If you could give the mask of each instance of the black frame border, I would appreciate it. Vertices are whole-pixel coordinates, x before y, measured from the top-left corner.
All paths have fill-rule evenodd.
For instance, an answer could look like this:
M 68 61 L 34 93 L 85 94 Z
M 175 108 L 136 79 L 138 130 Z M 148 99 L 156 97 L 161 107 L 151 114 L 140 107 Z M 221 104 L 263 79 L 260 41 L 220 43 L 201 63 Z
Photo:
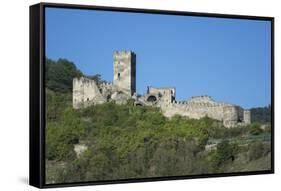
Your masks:
M 190 12 L 182 11 L 161 10 L 132 8 L 99 6 L 89 5 L 61 4 L 55 3 L 41 3 L 30 6 L 30 78 L 30 95 L 29 99 L 30 103 L 30 108 L 29 112 L 30 116 L 29 143 L 29 184 L 39 188 L 50 188 L 75 186 L 98 185 L 122 183 L 130 183 L 156 181 L 175 180 L 202 178 L 227 177 L 232 176 L 257 175 L 266 174 L 273 174 L 275 166 L 274 153 L 275 153 L 274 146 L 274 131 L 275 127 L 274 116 L 275 107 L 274 102 L 274 24 L 274 17 L 255 16 L 211 13 Z M 45 46 L 45 8 L 58 8 L 69 9 L 92 10 L 139 13 L 171 15 L 191 16 L 215 18 L 239 19 L 269 21 L 271 22 L 271 129 L 272 127 L 271 135 L 271 170 L 259 171 L 238 172 L 194 175 L 179 176 L 146 178 L 136 179 L 128 179 L 101 181 L 79 182 L 67 183 L 49 184 L 45 184 L 45 98 Z

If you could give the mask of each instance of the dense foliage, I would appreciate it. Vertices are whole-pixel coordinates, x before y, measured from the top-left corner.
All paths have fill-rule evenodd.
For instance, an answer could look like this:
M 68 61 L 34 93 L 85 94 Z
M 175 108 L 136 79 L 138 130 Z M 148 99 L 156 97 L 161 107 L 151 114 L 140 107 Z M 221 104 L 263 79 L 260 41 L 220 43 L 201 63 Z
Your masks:
M 263 123 L 270 123 L 271 121 L 271 105 L 268 106 L 264 107 L 261 107 L 253 108 L 249 111 L 251 111 L 251 118 L 252 122 Z
M 95 74 L 97 75 L 87 76 L 86 77 L 95 81 L 98 85 L 102 83 L 106 83 L 107 81 L 102 79 L 100 74 Z
M 264 130 L 259 122 L 245 127 L 226 128 L 218 121 L 206 117 L 199 120 L 191 119 L 177 115 L 169 119 L 164 116 L 158 108 L 141 106 L 135 106 L 130 99 L 126 105 L 118 105 L 112 102 L 77 110 L 72 108 L 72 78 L 83 75 L 71 62 L 62 59 L 57 61 L 47 60 L 46 93 L 46 183 L 54 183 L 88 181 L 153 177 L 174 176 L 216 173 L 250 171 L 265 170 L 270 169 L 270 126 Z M 87 149 L 78 155 L 74 148 L 78 145 L 84 145 Z M 103 82 L 99 74 L 91 77 L 99 83 Z
M 56 61 L 50 59 L 46 59 L 46 86 L 48 89 L 60 92 L 70 92 L 72 89 L 72 81 L 74 77 L 78 77 L 82 76 L 82 73 L 76 67 L 73 62 L 71 62 L 65 59 L 60 59 Z
M 199 120 L 191 119 L 179 116 L 175 116 L 170 119 L 164 117 L 158 108 L 135 106 L 130 101 L 125 105 L 118 105 L 112 102 L 77 110 L 71 108 L 71 95 L 47 91 L 47 134 L 46 155 L 48 163 L 47 170 L 47 182 L 69 182 L 135 178 L 150 177 L 173 176 L 226 172 L 269 169 L 270 146 L 268 142 L 257 140 L 248 144 L 246 137 L 259 135 L 263 135 L 264 131 L 256 124 L 246 127 L 227 129 L 219 122 L 206 117 Z M 87 145 L 87 150 L 78 158 L 73 148 L 77 144 Z M 206 150 L 207 145 L 211 145 L 217 142 L 217 149 Z M 254 164 L 258 160 L 262 160 L 263 165 L 255 166 L 249 166 L 250 162 Z M 256 128 L 260 130 L 259 134 L 254 133 Z M 235 170 L 231 167 L 236 164 Z

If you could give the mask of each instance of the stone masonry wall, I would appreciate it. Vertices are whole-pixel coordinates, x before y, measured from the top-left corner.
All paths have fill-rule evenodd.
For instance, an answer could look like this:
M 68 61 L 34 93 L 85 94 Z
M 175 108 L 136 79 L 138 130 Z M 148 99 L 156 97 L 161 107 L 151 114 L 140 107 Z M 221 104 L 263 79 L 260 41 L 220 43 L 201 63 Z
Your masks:
M 130 51 L 115 51 L 113 56 L 114 62 L 114 66 L 113 83 L 115 86 L 119 88 L 119 90 L 131 96 L 135 93 L 136 89 L 136 81 L 135 77 L 136 73 L 136 62 L 135 57 L 136 57 L 134 53 Z
M 176 102 L 170 103 L 161 103 L 160 106 L 165 116 L 170 117 L 171 117 L 176 114 L 189 117 L 192 118 L 199 119 L 203 117 L 207 116 L 214 119 L 221 120 L 223 119 L 223 111 L 224 105 L 222 104 L 214 104 L 198 103 L 178 102 L 174 101 Z
M 82 77 L 80 78 L 74 78 L 73 81 L 73 107 L 76 108 L 81 108 L 86 107 L 90 105 L 96 104 L 100 104 L 106 102 L 106 100 L 102 95 L 95 81 L 87 78 Z
M 248 111 L 244 111 L 241 107 L 234 105 L 226 103 L 220 102 L 215 102 L 211 97 L 207 96 L 199 96 L 193 97 L 187 101 L 174 101 L 171 103 L 164 101 L 159 101 L 157 104 L 161 109 L 163 113 L 166 117 L 171 117 L 177 114 L 182 116 L 186 116 L 190 118 L 199 119 L 206 116 L 216 120 L 223 121 L 224 126 L 229 127 L 233 127 L 239 125 L 244 125 L 250 123 L 249 115 L 250 116 Z
M 244 114 L 243 112 L 244 116 L 243 119 L 244 117 L 244 123 L 249 124 L 251 123 L 251 114 L 250 110 L 244 110 Z

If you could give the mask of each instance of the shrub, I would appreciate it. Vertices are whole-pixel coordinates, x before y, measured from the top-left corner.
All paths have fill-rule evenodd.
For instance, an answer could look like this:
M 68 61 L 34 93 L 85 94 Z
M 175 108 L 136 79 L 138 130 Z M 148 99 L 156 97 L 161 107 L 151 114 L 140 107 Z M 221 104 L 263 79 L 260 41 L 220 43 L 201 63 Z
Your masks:
M 263 131 L 263 130 L 259 124 L 255 123 L 251 125 L 250 128 L 250 134 L 254 135 L 258 135 L 264 132 Z
M 249 145 L 249 147 L 248 156 L 250 161 L 255 160 L 267 155 L 267 154 L 271 152 L 271 149 L 270 144 L 264 143 L 260 141 L 256 141 L 258 142 L 254 142 Z
M 217 145 L 217 149 L 214 156 L 214 164 L 218 167 L 225 163 L 225 162 L 230 161 L 234 161 L 236 155 L 238 151 L 238 145 L 236 144 L 230 143 L 227 141 L 223 141 Z

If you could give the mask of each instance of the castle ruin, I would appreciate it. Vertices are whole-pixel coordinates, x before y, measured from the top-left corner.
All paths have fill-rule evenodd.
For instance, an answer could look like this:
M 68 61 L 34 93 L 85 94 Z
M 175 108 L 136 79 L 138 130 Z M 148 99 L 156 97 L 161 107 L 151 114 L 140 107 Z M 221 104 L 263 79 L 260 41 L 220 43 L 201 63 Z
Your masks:
M 76 78 L 73 79 L 73 107 L 77 109 L 87 107 L 91 105 L 100 104 L 111 101 L 113 101 L 118 104 L 124 104 L 130 99 L 134 100 L 135 105 L 159 107 L 166 117 L 171 117 L 176 114 L 196 119 L 199 119 L 206 116 L 223 122 L 225 127 L 233 127 L 241 125 L 246 125 L 251 123 L 251 114 L 249 110 L 244 110 L 242 107 L 232 104 L 214 101 L 210 96 L 195 96 L 185 101 L 176 101 L 176 89 L 173 87 L 167 87 L 159 88 L 148 86 L 147 91 L 144 95 L 136 95 L 136 56 L 134 52 L 130 51 L 115 51 L 113 57 L 114 62 L 113 83 L 103 83 L 99 84 L 95 81 L 86 77 Z

